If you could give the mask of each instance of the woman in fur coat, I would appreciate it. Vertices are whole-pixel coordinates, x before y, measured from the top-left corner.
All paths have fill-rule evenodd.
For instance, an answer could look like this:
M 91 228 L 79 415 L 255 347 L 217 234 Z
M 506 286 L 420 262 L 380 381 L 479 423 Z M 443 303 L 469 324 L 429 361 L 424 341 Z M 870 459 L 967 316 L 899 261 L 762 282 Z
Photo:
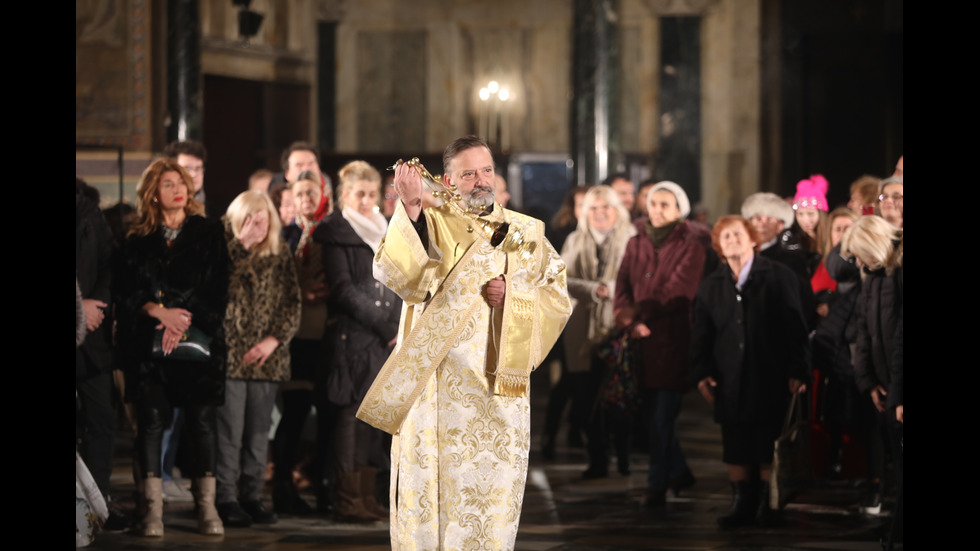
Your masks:
M 161 460 L 161 440 L 175 407 L 182 407 L 196 454 L 196 495 L 199 532 L 212 535 L 223 534 L 223 526 L 214 506 L 216 481 L 215 409 L 224 399 L 226 349 L 222 323 L 227 303 L 229 258 L 221 223 L 203 218 L 203 206 L 193 198 L 191 175 L 172 159 L 157 159 L 144 172 L 137 191 L 138 217 L 121 249 L 114 281 L 118 319 L 118 340 L 127 377 L 127 399 L 135 403 L 138 417 L 137 452 L 142 470 L 142 492 L 147 508 L 140 527 L 143 536 L 163 536 Z M 182 359 L 178 346 L 190 329 L 211 337 L 209 360 Z
M 282 240 L 278 213 L 267 194 L 257 191 L 247 191 L 239 195 L 230 205 L 224 218 L 225 234 L 232 263 L 228 304 L 224 324 L 228 353 L 228 366 L 224 405 L 218 409 L 218 470 L 217 509 L 225 526 L 247 526 L 252 523 L 269 524 L 277 522 L 276 514 L 264 508 L 261 499 L 265 477 L 269 430 L 278 384 L 290 378 L 289 343 L 298 328 L 300 315 L 300 294 L 294 263 L 288 247 Z

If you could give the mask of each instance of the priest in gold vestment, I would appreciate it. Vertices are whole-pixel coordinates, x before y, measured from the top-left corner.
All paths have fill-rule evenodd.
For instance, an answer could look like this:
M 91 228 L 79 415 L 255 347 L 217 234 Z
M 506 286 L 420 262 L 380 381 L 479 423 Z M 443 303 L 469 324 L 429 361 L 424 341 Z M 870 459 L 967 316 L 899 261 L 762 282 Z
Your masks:
M 571 310 L 566 287 L 564 262 L 544 236 L 544 223 L 494 204 L 494 163 L 487 143 L 470 135 L 452 142 L 443 155 L 445 185 L 455 185 L 465 204 L 478 207 L 483 216 L 465 215 L 446 204 L 422 209 L 422 182 L 417 170 L 403 163 L 396 168 L 394 187 L 401 198 L 375 259 L 374 276 L 404 298 L 398 346 L 366 395 L 357 417 L 392 434 L 391 539 L 393 550 L 505 550 L 514 548 L 526 481 L 530 443 L 529 377 L 555 343 Z M 506 221 L 507 240 L 489 235 Z

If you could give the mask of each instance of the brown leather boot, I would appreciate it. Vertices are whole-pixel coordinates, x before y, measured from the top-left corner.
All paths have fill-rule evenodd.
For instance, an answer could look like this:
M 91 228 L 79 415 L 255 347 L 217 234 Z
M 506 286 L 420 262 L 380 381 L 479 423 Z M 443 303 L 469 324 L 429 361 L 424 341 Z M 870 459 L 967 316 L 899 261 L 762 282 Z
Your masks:
M 374 523 L 380 519 L 366 509 L 361 492 L 361 475 L 360 471 L 339 473 L 338 501 L 336 512 L 340 519 L 347 522 L 364 523 Z
M 215 506 L 216 486 L 216 479 L 212 476 L 196 478 L 196 485 L 197 491 L 196 495 L 197 501 L 198 529 L 199 533 L 206 535 L 223 535 L 224 531 L 223 524 Z
M 379 520 L 388 520 L 390 517 L 390 511 L 384 507 L 377 499 L 375 494 L 377 469 L 372 467 L 363 467 L 359 469 L 361 486 L 361 495 L 364 502 L 365 509 Z
M 139 530 L 140 534 L 145 537 L 162 537 L 164 534 L 164 527 L 162 518 L 163 512 L 162 479 L 158 477 L 144 478 L 142 482 L 143 490 L 142 494 L 146 509 Z

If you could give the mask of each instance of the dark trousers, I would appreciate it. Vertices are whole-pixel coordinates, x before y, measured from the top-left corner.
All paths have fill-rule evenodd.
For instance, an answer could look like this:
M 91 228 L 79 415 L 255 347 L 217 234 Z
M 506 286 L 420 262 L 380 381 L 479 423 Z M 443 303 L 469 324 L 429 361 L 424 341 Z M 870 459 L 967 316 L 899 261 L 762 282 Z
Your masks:
M 79 416 L 81 431 L 81 446 L 80 453 L 100 490 L 104 495 L 108 495 L 112 468 L 115 434 L 115 411 L 113 405 L 113 387 L 112 370 L 107 370 L 81 380 L 76 380 L 76 390 L 80 404 Z
M 292 485 L 292 473 L 298 459 L 302 432 L 307 419 L 314 405 L 314 394 L 313 387 L 324 365 L 323 343 L 317 339 L 306 339 L 294 338 L 290 344 L 292 384 L 286 383 L 280 387 L 281 418 L 277 427 L 273 444 L 273 459 L 275 466 L 274 480 L 279 484 Z M 329 432 L 332 428 L 326 420 L 329 407 L 322 398 L 315 404 L 317 408 L 317 447 L 329 446 Z M 317 465 L 323 464 L 326 456 L 317 449 Z M 301 382 L 308 383 L 308 388 L 302 388 Z
M 651 389 L 644 392 L 643 406 L 648 427 L 650 466 L 648 477 L 648 488 L 653 492 L 666 492 L 669 481 L 682 475 L 688 471 L 688 466 L 676 435 L 676 427 L 683 394 L 679 390 Z
M 896 478 L 900 481 L 903 474 L 903 456 L 901 448 L 903 433 L 903 425 L 895 419 L 895 409 L 888 409 L 884 412 L 878 412 L 870 398 L 865 396 L 866 403 L 862 408 L 861 426 L 865 442 L 865 448 L 868 465 L 868 480 L 883 479 L 889 454 L 894 462 Z
M 631 448 L 631 439 L 633 431 L 633 418 L 614 413 L 598 402 L 598 392 L 602 385 L 603 379 L 603 373 L 597 361 L 589 374 L 586 388 L 590 389 L 593 406 L 589 419 L 587 431 L 588 439 L 587 449 L 589 457 L 589 469 L 596 471 L 606 471 L 608 467 L 608 451 L 610 435 L 612 435 L 616 451 L 618 467 L 621 473 L 629 469 L 629 455 Z
M 216 433 L 216 406 L 185 406 L 181 408 L 184 416 L 184 429 L 194 450 L 194 457 L 189 475 L 194 478 L 213 475 L 216 469 L 217 438 Z M 162 472 L 161 457 L 162 440 L 164 431 L 171 421 L 174 407 L 170 406 L 151 406 L 145 401 L 137 402 L 138 428 L 136 446 L 144 477 L 160 477 Z

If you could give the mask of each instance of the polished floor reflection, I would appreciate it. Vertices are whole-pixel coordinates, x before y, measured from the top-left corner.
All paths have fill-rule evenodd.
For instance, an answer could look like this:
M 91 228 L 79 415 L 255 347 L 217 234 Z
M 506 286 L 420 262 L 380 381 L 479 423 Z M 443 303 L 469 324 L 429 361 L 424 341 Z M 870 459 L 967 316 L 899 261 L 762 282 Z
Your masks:
M 731 498 L 721 457 L 720 436 L 708 406 L 692 392 L 686 396 L 680 424 L 682 444 L 697 479 L 696 486 L 669 500 L 665 509 L 651 511 L 643 508 L 647 456 L 637 451 L 632 456 L 632 473 L 627 477 L 614 473 L 605 479 L 583 480 L 581 474 L 587 461 L 584 449 L 568 447 L 563 436 L 559 437 L 556 459 L 546 462 L 536 445 L 541 430 L 536 430 L 517 547 L 518 551 L 641 550 L 779 550 L 881 550 L 880 536 L 889 526 L 890 516 L 867 518 L 857 512 L 861 491 L 851 482 L 819 483 L 792 501 L 783 513 L 787 525 L 779 529 L 748 528 L 724 531 L 717 528 L 716 518 L 727 511 Z M 225 537 L 198 536 L 191 505 L 167 505 L 165 509 L 166 537 L 157 540 L 141 538 L 126 532 L 100 533 L 89 549 L 116 550 L 163 549 L 230 549 L 248 551 L 292 551 L 322 549 L 360 551 L 389 549 L 387 523 L 367 527 L 341 523 L 325 518 L 283 517 L 277 525 L 226 529 Z M 132 509 L 132 486 L 127 438 L 123 435 L 113 479 L 123 510 Z M 539 390 L 532 401 L 535 429 L 542 426 L 547 393 Z M 536 376 L 537 390 L 548 386 L 544 374 Z M 885 509 L 890 511 L 894 501 L 886 499 Z

